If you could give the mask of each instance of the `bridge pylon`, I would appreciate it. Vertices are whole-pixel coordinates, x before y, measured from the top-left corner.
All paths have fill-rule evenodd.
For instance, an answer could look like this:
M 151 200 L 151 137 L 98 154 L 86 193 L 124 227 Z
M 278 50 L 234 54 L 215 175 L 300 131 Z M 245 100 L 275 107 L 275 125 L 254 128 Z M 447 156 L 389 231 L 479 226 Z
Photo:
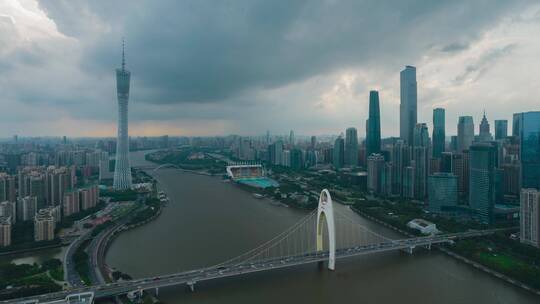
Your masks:
M 329 248 L 329 253 L 328 270 L 335 270 L 335 258 L 336 244 L 335 225 L 333 207 L 332 200 L 329 192 L 327 189 L 323 189 L 320 194 L 317 215 L 317 225 L 316 229 L 317 251 L 323 251 L 324 240 L 323 238 L 324 226 L 324 222 L 326 222 L 328 232 Z

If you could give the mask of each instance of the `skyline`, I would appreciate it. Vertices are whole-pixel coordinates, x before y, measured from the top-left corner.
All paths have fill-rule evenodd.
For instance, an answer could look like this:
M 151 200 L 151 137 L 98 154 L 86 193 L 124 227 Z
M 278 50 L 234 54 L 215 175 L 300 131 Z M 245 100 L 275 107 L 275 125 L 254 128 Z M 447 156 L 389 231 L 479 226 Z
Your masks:
M 334 4 L 318 3 L 309 8 L 299 2 L 289 6 L 278 3 L 240 2 L 227 8 L 231 13 L 210 23 L 202 35 L 202 24 L 191 19 L 179 21 L 167 12 L 162 19 L 172 22 L 173 31 L 156 35 L 155 31 L 161 24 L 157 12 L 183 10 L 206 16 L 213 10 L 201 2 L 187 8 L 177 2 L 154 4 L 139 2 L 125 9 L 129 12 L 141 7 L 146 8 L 144 18 L 124 17 L 113 20 L 109 14 L 110 9 L 122 4 L 88 3 L 72 1 L 68 3 L 37 2 L 29 1 L 7 1 L 2 4 L 0 40 L 11 46 L 0 53 L 0 65 L 6 68 L 0 80 L 4 106 L 11 110 L 0 115 L 0 137 L 57 135 L 114 137 L 115 129 L 114 73 L 110 72 L 119 53 L 117 46 L 123 35 L 127 37 L 131 70 L 135 73 L 130 128 L 132 136 L 150 136 L 169 135 L 202 136 L 236 134 L 243 135 L 263 134 L 268 129 L 273 134 L 286 134 L 291 128 L 298 134 L 338 134 L 349 127 L 357 128 L 359 137 L 365 137 L 365 121 L 368 117 L 369 90 L 380 91 L 381 137 L 399 136 L 399 72 L 406 64 L 418 68 L 418 122 L 426 122 L 431 133 L 433 108 L 446 108 L 446 134 L 456 135 L 458 116 L 473 115 L 476 133 L 485 107 L 491 126 L 498 118 L 511 121 L 513 113 L 536 109 L 540 90 L 534 80 L 540 64 L 536 58 L 540 45 L 530 38 L 540 27 L 540 6 L 530 1 L 519 1 L 511 3 L 463 2 L 429 5 L 416 0 L 408 11 L 405 4 L 339 2 Z M 401 27 L 407 33 L 417 38 L 413 44 L 392 32 Z M 260 45 L 284 44 L 283 54 L 275 54 L 275 49 L 261 50 Z M 255 17 L 269 15 L 266 11 L 280 17 L 270 25 Z M 362 13 L 367 7 L 377 11 L 381 19 L 374 20 Z M 320 46 L 330 38 L 347 49 Z M 359 30 L 361 22 L 378 25 L 372 32 Z M 376 36 L 385 37 L 379 45 L 366 45 L 365 41 Z M 338 16 L 347 27 L 340 29 L 330 25 Z M 337 13 L 325 16 L 320 13 L 330 5 Z M 72 18 L 72 10 L 85 12 L 78 18 Z M 322 32 L 320 41 L 313 41 L 316 32 Z M 304 56 L 309 60 L 290 65 Z M 45 80 L 54 85 L 45 87 L 41 85 Z M 412 24 L 409 20 L 422 20 L 421 24 Z M 310 51 L 314 45 L 321 51 Z M 454 29 L 460 23 L 461 31 Z M 240 51 L 238 45 L 247 46 Z M 44 111 L 34 111 L 36 106 Z M 394 50 L 398 44 L 401 51 Z

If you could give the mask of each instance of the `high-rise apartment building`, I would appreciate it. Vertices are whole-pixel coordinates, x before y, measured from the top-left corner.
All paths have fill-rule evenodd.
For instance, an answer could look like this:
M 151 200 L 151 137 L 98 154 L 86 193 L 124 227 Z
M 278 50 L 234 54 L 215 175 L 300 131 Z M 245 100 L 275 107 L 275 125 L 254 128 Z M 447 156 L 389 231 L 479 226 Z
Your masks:
M 381 141 L 380 118 L 380 112 L 379 95 L 378 91 L 370 91 L 369 100 L 369 117 L 367 122 L 366 133 L 366 146 L 367 156 L 376 153 L 380 153 L 381 149 Z
M 34 239 L 37 243 L 37 241 L 49 241 L 55 238 L 54 232 L 56 224 L 54 216 L 48 209 L 41 209 L 36 215 L 34 219 Z
M 131 188 L 132 182 L 131 170 L 129 156 L 128 114 L 128 106 L 130 86 L 130 71 L 125 69 L 125 60 L 124 47 L 122 53 L 122 63 L 121 68 L 116 69 L 117 90 L 118 106 L 118 130 L 115 167 L 113 183 L 113 187 L 118 190 L 126 190 Z
M 412 145 L 414 128 L 417 122 L 417 91 L 416 68 L 412 66 L 406 66 L 405 69 L 400 72 L 400 138 L 410 145 Z
M 446 135 L 445 130 L 445 109 L 441 108 L 437 108 L 433 110 L 433 143 L 432 154 L 434 158 L 441 158 L 441 153 L 445 151 L 445 139 Z
M 6 217 L 0 216 L 0 247 L 6 247 L 11 245 L 11 231 L 12 227 L 11 223 L 11 219 L 10 217 Z
M 536 189 L 522 189 L 520 199 L 520 239 L 522 243 L 525 243 L 533 246 L 540 247 L 540 192 Z
M 381 154 L 373 154 L 367 157 L 367 187 L 370 192 L 377 194 L 382 194 L 385 181 L 384 177 L 385 163 L 384 155 L 383 157 Z
M 35 215 L 36 215 L 37 209 L 37 197 L 33 196 L 28 196 L 24 197 L 21 197 L 17 198 L 16 207 L 16 212 L 17 220 L 20 221 L 28 221 L 33 220 Z

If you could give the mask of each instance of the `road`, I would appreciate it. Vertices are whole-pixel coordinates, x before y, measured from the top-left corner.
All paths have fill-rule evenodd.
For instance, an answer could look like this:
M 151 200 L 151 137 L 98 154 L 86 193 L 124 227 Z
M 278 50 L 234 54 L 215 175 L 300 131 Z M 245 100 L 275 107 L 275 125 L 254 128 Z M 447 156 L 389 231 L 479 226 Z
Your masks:
M 68 282 L 69 285 L 73 287 L 80 287 L 85 286 L 81 279 L 79 275 L 75 269 L 75 262 L 73 261 L 73 257 L 75 253 L 82 243 L 88 239 L 91 235 L 91 229 L 82 234 L 74 241 L 70 244 L 65 252 L 63 259 L 64 281 Z

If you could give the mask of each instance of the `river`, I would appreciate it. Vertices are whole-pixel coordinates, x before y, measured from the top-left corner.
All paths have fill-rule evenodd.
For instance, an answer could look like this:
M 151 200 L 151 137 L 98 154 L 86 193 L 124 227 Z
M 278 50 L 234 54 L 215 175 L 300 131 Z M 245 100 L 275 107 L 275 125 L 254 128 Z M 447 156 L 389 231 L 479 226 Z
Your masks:
M 249 275 L 242 277 L 198 283 L 193 294 L 183 286 L 160 289 L 159 298 L 166 303 L 357 303 L 459 303 L 500 303 L 517 304 L 538 303 L 538 297 L 463 264 L 437 251 L 420 251 L 411 256 L 397 251 L 336 261 L 336 271 L 319 270 L 316 265 L 310 265 Z M 270 204 L 267 200 L 259 200 L 232 184 L 222 182 L 219 178 L 191 174 L 172 169 L 162 169 L 154 174 L 163 190 L 169 195 L 171 201 L 158 219 L 144 226 L 121 234 L 111 246 L 106 258 L 109 265 L 135 277 L 155 276 L 215 264 L 240 254 L 260 244 L 286 229 L 304 216 L 307 212 Z M 348 212 L 357 221 L 380 233 L 389 234 L 387 230 L 358 216 L 344 206 L 334 205 L 343 212 Z M 144 152 L 132 152 L 133 165 L 144 165 Z

